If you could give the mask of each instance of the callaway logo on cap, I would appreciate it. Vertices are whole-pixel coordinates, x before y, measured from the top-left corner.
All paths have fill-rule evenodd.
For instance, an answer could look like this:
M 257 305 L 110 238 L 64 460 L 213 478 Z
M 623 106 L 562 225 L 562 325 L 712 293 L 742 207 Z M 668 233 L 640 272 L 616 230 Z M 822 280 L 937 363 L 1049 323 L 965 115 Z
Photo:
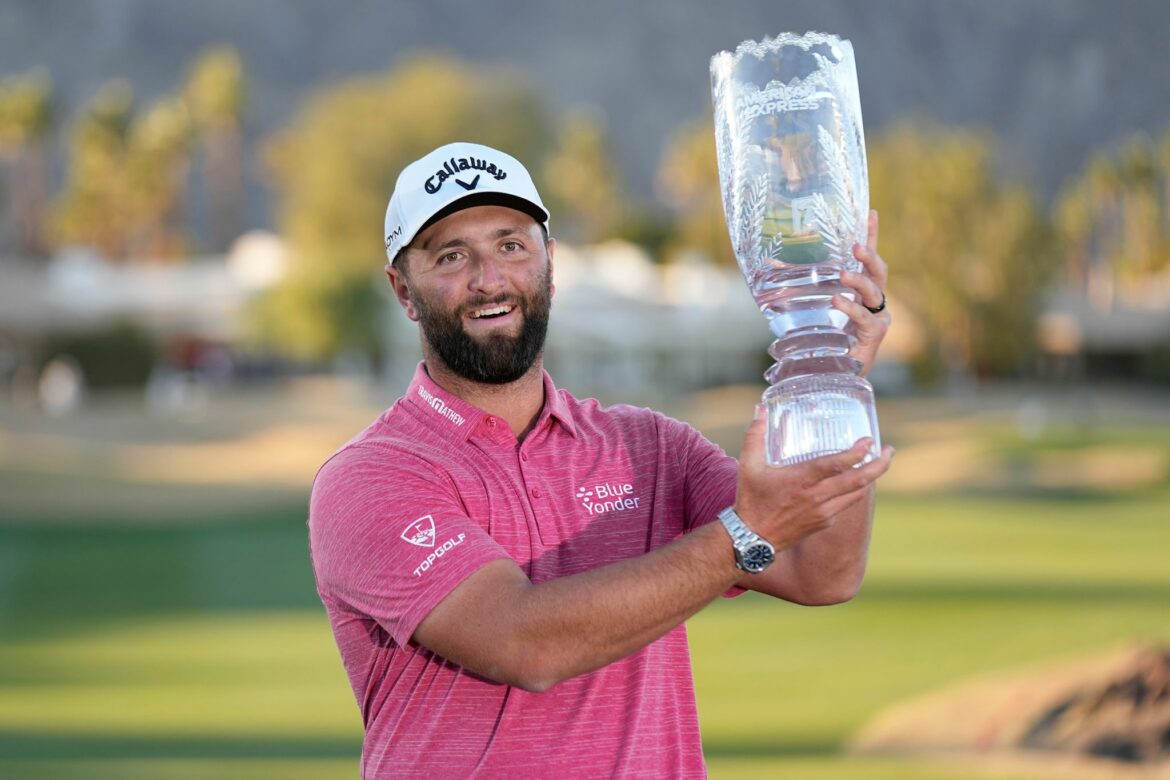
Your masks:
M 385 247 L 390 261 L 424 228 L 456 211 L 476 205 L 501 205 L 523 211 L 547 228 L 549 215 L 526 169 L 513 157 L 490 147 L 468 143 L 453 143 L 438 148 L 405 168 L 398 178 L 385 216 Z

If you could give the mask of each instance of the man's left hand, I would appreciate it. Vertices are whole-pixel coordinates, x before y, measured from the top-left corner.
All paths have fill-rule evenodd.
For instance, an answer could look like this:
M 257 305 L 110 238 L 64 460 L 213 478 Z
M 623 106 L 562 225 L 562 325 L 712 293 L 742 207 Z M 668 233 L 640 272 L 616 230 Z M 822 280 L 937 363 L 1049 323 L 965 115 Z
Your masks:
M 888 279 L 888 267 L 877 252 L 878 228 L 879 224 L 877 210 L 870 210 L 865 247 L 855 243 L 853 250 L 854 256 L 863 266 L 862 272 L 841 272 L 841 282 L 856 291 L 856 300 L 851 300 L 843 294 L 835 295 L 832 300 L 833 306 L 847 314 L 850 320 L 849 332 L 857 339 L 849 354 L 863 363 L 861 375 L 865 375 L 871 369 L 879 347 L 889 329 L 892 319 L 886 301 L 885 292 Z M 881 308 L 877 313 L 871 311 Z

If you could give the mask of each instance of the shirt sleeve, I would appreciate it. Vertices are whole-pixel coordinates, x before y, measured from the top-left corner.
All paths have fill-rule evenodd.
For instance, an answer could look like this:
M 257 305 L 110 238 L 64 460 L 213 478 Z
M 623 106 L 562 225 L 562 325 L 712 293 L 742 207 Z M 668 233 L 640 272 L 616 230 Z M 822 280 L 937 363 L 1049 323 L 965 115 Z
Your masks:
M 509 556 L 467 512 L 448 476 L 417 457 L 387 448 L 357 446 L 341 451 L 323 466 L 314 481 L 309 514 L 310 551 L 319 592 L 376 621 L 401 646 L 407 643 L 420 622 L 451 591 L 484 564 Z

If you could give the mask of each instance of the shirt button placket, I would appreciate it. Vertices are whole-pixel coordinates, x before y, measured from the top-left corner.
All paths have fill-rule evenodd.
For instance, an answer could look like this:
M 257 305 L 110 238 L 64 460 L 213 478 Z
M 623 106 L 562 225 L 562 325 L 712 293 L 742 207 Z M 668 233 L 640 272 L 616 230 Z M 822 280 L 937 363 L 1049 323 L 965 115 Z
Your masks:
M 530 476 L 527 470 L 524 466 L 529 460 L 527 452 L 521 449 L 519 453 L 519 458 L 521 462 L 521 474 L 522 478 L 526 483 L 530 481 Z M 528 491 L 531 498 L 538 499 L 542 496 L 542 492 L 539 487 L 533 486 Z

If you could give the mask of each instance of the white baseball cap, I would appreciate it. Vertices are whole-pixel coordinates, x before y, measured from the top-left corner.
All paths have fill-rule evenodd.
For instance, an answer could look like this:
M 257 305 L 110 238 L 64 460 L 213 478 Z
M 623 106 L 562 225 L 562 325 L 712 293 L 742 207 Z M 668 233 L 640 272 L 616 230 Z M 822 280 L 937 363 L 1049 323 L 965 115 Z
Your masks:
M 440 147 L 407 166 L 398 177 L 385 217 L 385 244 L 387 255 L 391 261 L 427 226 L 459 210 L 478 205 L 503 205 L 529 214 L 547 230 L 549 217 L 529 174 L 522 164 L 510 155 L 484 145 L 460 142 Z

